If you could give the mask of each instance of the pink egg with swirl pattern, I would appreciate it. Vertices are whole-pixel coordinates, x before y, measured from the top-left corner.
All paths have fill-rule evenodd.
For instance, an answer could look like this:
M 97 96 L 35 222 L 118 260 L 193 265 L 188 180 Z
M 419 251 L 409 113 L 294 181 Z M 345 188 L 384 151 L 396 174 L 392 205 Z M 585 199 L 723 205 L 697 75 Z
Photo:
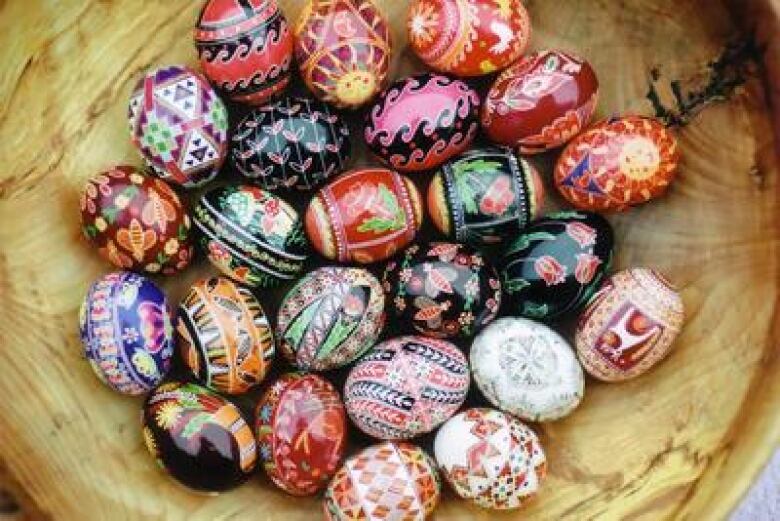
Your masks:
M 468 149 L 477 133 L 480 101 L 477 92 L 462 81 L 437 74 L 425 73 L 397 81 L 381 94 L 367 115 L 364 134 L 366 142 L 373 153 L 386 164 L 401 172 L 423 171 L 435 168 L 454 156 Z

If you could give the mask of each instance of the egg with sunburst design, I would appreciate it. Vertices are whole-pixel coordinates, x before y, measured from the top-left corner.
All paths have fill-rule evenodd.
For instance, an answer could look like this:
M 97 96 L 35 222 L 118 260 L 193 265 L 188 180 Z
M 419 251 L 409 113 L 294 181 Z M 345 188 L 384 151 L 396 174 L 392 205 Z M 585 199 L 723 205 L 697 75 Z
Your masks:
M 296 38 L 295 53 L 303 80 L 316 97 L 339 108 L 356 109 L 372 100 L 384 86 L 387 78 L 392 47 L 388 24 L 378 7 L 369 0 L 310 0 L 303 10 L 295 31 Z

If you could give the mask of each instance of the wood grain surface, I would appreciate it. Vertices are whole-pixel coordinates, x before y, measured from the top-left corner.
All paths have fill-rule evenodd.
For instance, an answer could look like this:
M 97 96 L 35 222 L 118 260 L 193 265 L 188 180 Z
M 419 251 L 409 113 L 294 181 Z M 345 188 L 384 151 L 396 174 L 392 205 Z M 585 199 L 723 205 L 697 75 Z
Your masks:
M 86 178 L 119 161 L 141 165 L 127 135 L 126 106 L 131 86 L 148 67 L 172 63 L 198 63 L 190 34 L 201 3 L 188 0 L 116 0 L 84 1 L 0 0 L 0 474 L 33 519 L 92 520 L 178 519 L 199 520 L 233 519 L 310 520 L 319 516 L 319 499 L 293 499 L 274 489 L 262 473 L 235 491 L 215 497 L 190 494 L 160 472 L 142 444 L 138 421 L 139 399 L 121 397 L 100 384 L 83 358 L 77 334 L 77 309 L 90 282 L 111 269 L 80 237 L 77 198 Z M 678 132 L 684 158 L 678 181 L 665 199 L 611 219 L 618 234 L 618 267 L 647 265 L 659 268 L 682 288 L 689 320 L 671 356 L 648 375 L 618 386 L 588 380 L 583 406 L 566 420 L 536 427 L 547 450 L 551 472 L 539 499 L 522 513 L 490 514 L 455 499 L 448 491 L 436 519 L 696 519 L 720 519 L 734 506 L 780 438 L 780 321 L 778 315 L 780 209 L 771 125 L 761 81 L 753 77 L 727 101 L 709 106 Z M 626 111 L 653 114 L 647 94 L 652 81 L 663 103 L 673 106 L 672 79 L 692 90 L 707 79 L 706 63 L 718 56 L 736 32 L 726 8 L 709 0 L 569 0 L 565 2 L 528 1 L 534 25 L 533 46 L 567 48 L 589 57 L 603 84 L 600 115 Z M 407 49 L 403 29 L 406 1 L 378 1 L 393 23 L 396 46 L 395 77 L 422 68 Z M 175 302 L 189 282 L 213 271 L 202 261 L 175 280 L 161 280 Z M 289 19 L 296 19 L 303 1 L 281 1 Z M 550 158 L 539 159 L 549 181 Z M 428 176 L 416 178 L 425 187 Z

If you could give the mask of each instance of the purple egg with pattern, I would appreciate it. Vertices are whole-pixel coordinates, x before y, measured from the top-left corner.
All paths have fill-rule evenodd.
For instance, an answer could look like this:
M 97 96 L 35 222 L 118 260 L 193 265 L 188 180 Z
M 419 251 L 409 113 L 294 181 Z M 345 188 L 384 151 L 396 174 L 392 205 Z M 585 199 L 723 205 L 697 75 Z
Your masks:
M 128 114 L 131 138 L 146 162 L 157 176 L 167 181 L 188 188 L 200 186 L 213 179 L 219 171 L 227 154 L 227 138 L 228 116 L 226 107 L 205 78 L 199 73 L 185 66 L 167 66 L 150 71 L 137 84 L 130 98 Z
M 391 167 L 402 172 L 422 171 L 435 168 L 454 156 L 463 152 L 470 146 L 478 130 L 480 101 L 477 92 L 462 81 L 437 74 L 425 73 L 397 81 L 382 93 L 367 115 L 364 134 L 367 144 L 374 154 Z
M 358 428 L 367 434 L 376 438 L 390 440 L 408 439 L 434 430 L 454 414 L 466 399 L 470 381 L 469 364 L 462 352 L 453 344 L 444 340 L 415 336 L 404 336 L 385 341 L 377 345 L 352 368 L 345 383 L 344 398 L 347 413 Z
M 140 395 L 150 390 L 160 382 L 169 370 L 173 353 L 173 334 L 167 297 L 150 279 L 134 273 L 121 271 L 110 273 L 97 280 L 90 288 L 83 302 L 80 312 L 80 334 L 86 357 L 99 379 L 118 392 L 130 395 Z

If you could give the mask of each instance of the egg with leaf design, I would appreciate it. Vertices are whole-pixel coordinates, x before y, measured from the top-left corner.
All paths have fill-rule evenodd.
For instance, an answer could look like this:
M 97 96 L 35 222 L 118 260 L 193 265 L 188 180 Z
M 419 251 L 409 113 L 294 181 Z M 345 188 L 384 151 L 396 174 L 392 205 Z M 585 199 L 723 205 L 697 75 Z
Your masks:
M 583 307 L 598 288 L 610 265 L 613 256 L 614 234 L 611 226 L 605 218 L 595 213 L 579 211 L 563 211 L 549 215 L 536 221 L 506 247 L 501 260 L 501 273 L 504 290 L 515 313 L 528 318 L 547 320 L 576 312 Z

